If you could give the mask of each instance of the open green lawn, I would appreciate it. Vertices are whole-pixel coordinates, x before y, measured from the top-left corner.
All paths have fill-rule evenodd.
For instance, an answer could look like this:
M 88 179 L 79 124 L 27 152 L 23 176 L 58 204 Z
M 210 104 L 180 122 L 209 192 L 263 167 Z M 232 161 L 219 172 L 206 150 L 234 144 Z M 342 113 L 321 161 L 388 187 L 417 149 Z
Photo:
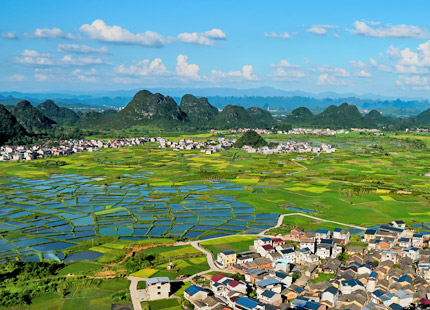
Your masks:
M 200 242 L 201 246 L 207 249 L 215 255 L 221 252 L 232 250 L 232 251 L 239 252 L 248 251 L 250 245 L 252 245 L 255 238 L 254 236 L 232 236 L 234 237 L 220 238 L 222 239 L 211 240 Z
M 172 310 L 178 310 L 182 309 L 177 299 L 175 298 L 171 298 L 173 299 L 165 299 L 147 302 L 143 302 L 142 304 L 142 308 L 144 309 L 146 308 L 150 310 L 162 309 L 167 310 L 165 309 Z
M 62 276 L 69 274 L 76 275 L 84 275 L 82 274 L 88 275 L 95 272 L 99 271 L 104 268 L 103 267 L 102 265 L 94 263 L 82 262 L 78 263 L 72 263 L 68 265 L 59 271 L 59 275 Z

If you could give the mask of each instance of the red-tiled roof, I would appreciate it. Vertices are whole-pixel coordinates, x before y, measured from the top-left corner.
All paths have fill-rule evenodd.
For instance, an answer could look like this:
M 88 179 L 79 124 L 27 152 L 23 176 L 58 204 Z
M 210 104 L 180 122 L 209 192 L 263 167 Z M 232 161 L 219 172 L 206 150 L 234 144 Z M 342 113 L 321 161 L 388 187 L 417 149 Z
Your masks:
M 232 281 L 228 283 L 228 285 L 234 288 L 235 287 L 241 283 L 236 280 L 232 280 Z
M 219 281 L 224 278 L 228 278 L 232 279 L 231 277 L 223 274 L 218 273 L 220 274 L 218 274 L 214 275 L 211 279 L 212 282 L 217 283 Z
M 270 245 L 263 245 L 262 248 L 266 250 L 266 251 L 275 249 Z

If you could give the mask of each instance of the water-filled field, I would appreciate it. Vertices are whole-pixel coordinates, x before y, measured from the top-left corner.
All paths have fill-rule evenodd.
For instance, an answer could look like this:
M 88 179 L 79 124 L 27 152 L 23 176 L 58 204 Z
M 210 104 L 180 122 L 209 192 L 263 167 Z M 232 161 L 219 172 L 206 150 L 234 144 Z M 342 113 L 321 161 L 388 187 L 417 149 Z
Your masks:
M 136 181 L 146 177 L 147 172 L 124 176 L 115 183 L 103 184 L 104 179 L 78 175 L 53 175 L 47 179 L 40 180 L 17 178 L 6 178 L 1 185 L 0 231 L 6 232 L 0 239 L 0 261 L 16 257 L 24 258 L 28 260 L 37 260 L 45 253 L 54 253 L 59 260 L 63 258 L 61 251 L 77 245 L 80 241 L 98 238 L 102 236 L 116 236 L 126 239 L 139 239 L 151 237 L 172 236 L 190 238 L 205 238 L 243 233 L 257 233 L 275 225 L 278 217 L 276 213 L 255 213 L 254 206 L 236 201 L 234 193 L 242 190 L 244 186 L 223 182 L 213 182 L 209 185 L 194 185 L 151 187 Z

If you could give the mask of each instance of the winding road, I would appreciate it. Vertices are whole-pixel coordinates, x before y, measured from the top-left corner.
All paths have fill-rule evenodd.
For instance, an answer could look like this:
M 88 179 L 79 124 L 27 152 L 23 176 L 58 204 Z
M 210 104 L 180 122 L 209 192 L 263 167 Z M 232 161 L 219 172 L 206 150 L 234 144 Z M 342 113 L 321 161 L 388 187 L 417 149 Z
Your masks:
M 330 220 L 323 219 L 315 216 L 301 213 L 290 213 L 288 214 L 283 214 L 279 216 L 278 221 L 276 225 L 255 235 L 250 234 L 242 235 L 232 235 L 235 236 L 251 236 L 260 237 L 264 236 L 269 237 L 275 237 L 273 236 L 265 235 L 266 232 L 272 229 L 280 227 L 283 223 L 284 218 L 290 216 L 301 216 L 323 222 L 328 222 L 347 227 L 355 228 L 364 230 L 367 228 L 359 226 Z M 200 240 L 199 241 L 181 242 L 174 244 L 174 246 L 188 244 L 195 248 L 206 256 L 208 265 L 209 265 L 210 269 L 201 272 L 193 275 L 189 277 L 182 279 L 182 281 L 191 281 L 194 277 L 211 272 L 217 271 L 219 272 L 224 271 L 216 265 L 214 257 L 212 253 L 200 246 L 200 242 L 204 242 Z M 138 291 L 137 288 L 137 282 L 147 280 L 144 278 L 140 278 L 131 276 L 127 278 L 131 281 L 130 288 L 130 294 L 133 304 L 134 310 L 140 310 L 142 309 Z M 226 238 L 230 238 L 233 236 L 224 236 L 203 240 L 206 241 Z

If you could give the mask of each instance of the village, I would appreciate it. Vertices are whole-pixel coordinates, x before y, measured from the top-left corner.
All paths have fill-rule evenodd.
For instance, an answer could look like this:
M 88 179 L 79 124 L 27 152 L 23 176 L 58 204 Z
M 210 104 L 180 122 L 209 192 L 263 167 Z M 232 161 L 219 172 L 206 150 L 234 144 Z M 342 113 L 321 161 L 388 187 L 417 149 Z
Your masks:
M 112 140 L 67 140 L 61 141 L 55 146 L 42 145 L 22 146 L 0 146 L 0 161 L 29 161 L 54 156 L 67 156 L 75 153 L 88 152 L 96 152 L 102 149 L 138 146 L 147 143 L 158 143 L 160 148 L 170 148 L 175 151 L 190 150 L 200 149 L 204 153 L 208 155 L 233 147 L 236 140 L 220 137 L 216 140 L 204 141 L 197 141 L 193 139 L 181 139 L 177 143 L 161 137 L 151 138 L 140 137 L 142 138 L 127 138 Z M 288 141 L 273 147 L 267 146 L 259 148 L 255 148 L 245 145 L 243 149 L 250 153 L 274 154 L 291 152 L 304 153 L 331 153 L 336 150 L 331 145 L 322 143 L 320 146 L 313 146 L 307 142 Z
M 218 254 L 215 263 L 220 273 L 212 272 L 206 285 L 192 285 L 185 289 L 184 296 L 194 309 L 235 310 L 303 309 L 314 310 L 337 309 L 354 309 L 372 310 L 381 309 L 400 310 L 415 304 L 425 307 L 430 305 L 430 251 L 428 247 L 430 232 L 418 233 L 406 227 L 404 221 L 394 221 L 386 225 L 379 225 L 361 232 L 361 241 L 350 241 L 358 236 L 351 235 L 350 231 L 339 228 L 333 230 L 321 229 L 314 231 L 305 231 L 300 228 L 294 228 L 288 235 L 272 237 L 258 237 L 248 251 L 237 253 L 233 251 L 226 251 Z M 147 279 L 145 293 L 148 298 L 169 298 L 171 281 L 167 277 Z

